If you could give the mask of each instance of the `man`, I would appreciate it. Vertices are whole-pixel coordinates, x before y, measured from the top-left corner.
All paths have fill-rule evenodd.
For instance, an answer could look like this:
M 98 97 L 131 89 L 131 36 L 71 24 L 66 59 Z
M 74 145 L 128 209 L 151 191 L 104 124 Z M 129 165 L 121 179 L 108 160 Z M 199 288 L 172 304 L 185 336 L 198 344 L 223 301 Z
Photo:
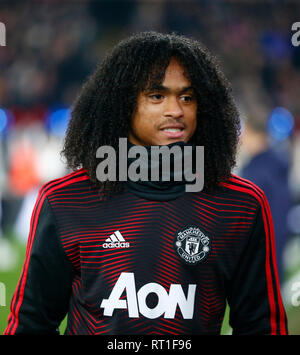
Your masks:
M 287 221 L 287 217 L 289 210 L 292 206 L 293 202 L 289 185 L 289 162 L 287 157 L 286 157 L 269 144 L 266 128 L 263 123 L 264 119 L 261 120 L 261 124 L 255 121 L 255 118 L 250 116 L 248 120 L 245 121 L 243 134 L 241 138 L 242 142 L 243 151 L 248 155 L 248 159 L 240 171 L 240 175 L 245 178 L 249 179 L 264 191 L 270 206 L 271 211 L 274 222 L 277 267 L 280 284 L 283 285 L 284 279 L 284 254 L 287 243 L 289 239 L 289 231 Z
M 56 333 L 61 320 L 68 314 L 67 334 L 220 334 L 227 299 L 230 306 L 230 321 L 234 334 L 287 334 L 286 316 L 281 299 L 275 262 L 272 218 L 264 193 L 251 182 L 232 175 L 239 133 L 239 117 L 231 96 L 228 84 L 212 57 L 197 41 L 173 34 L 169 35 L 152 32 L 145 32 L 131 37 L 118 44 L 100 65 L 84 86 L 73 108 L 63 152 L 73 173 L 48 183 L 42 187 L 33 212 L 25 262 L 16 291 L 11 303 L 11 312 L 5 334 L 34 333 Z M 96 172 L 99 161 L 96 156 L 99 146 L 111 146 L 118 152 L 119 138 L 129 137 L 129 147 L 144 146 L 149 153 L 151 146 L 205 146 L 205 176 L 203 190 L 196 192 L 186 192 L 183 181 L 98 181 Z

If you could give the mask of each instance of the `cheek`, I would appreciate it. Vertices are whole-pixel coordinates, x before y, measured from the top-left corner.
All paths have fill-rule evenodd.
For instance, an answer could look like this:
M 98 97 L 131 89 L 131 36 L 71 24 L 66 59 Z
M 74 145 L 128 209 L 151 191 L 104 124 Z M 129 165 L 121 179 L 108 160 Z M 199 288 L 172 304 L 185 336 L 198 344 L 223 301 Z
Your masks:
M 138 113 L 135 120 L 134 125 L 137 129 L 145 129 L 150 130 L 154 128 L 155 124 L 155 119 L 157 116 L 158 112 L 152 108 L 153 109 L 149 109 L 145 104 L 146 107 L 143 109 L 138 111 Z
M 187 137 L 189 140 L 193 136 L 196 131 L 197 125 L 197 119 L 195 118 L 196 119 L 192 119 L 189 123 L 188 128 L 189 126 L 187 133 Z
M 196 128 L 197 126 L 196 122 L 193 122 L 190 126 L 190 127 L 187 133 L 188 139 L 192 139 L 191 138 L 194 134 L 196 132 Z
M 196 110 L 191 110 L 188 114 L 189 119 L 189 123 L 190 129 L 194 131 L 196 129 L 197 125 L 197 110 L 195 109 Z
M 152 134 L 153 126 L 153 119 L 151 119 L 151 115 L 148 114 L 143 112 L 139 112 L 137 116 L 134 117 L 132 124 L 132 129 L 135 134 L 140 137 L 150 135 Z

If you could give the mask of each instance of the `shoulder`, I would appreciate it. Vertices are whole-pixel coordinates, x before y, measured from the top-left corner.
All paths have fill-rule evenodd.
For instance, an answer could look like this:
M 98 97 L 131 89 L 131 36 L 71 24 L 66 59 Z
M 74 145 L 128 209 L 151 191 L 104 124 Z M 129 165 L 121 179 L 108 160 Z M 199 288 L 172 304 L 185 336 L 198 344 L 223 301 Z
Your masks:
M 261 206 L 267 203 L 267 200 L 264 191 L 259 187 L 252 181 L 241 177 L 234 174 L 231 174 L 230 178 L 225 181 L 220 183 L 220 186 L 224 189 L 229 193 L 234 194 L 238 194 L 246 199 L 253 202 L 259 206 Z
M 64 176 L 53 180 L 49 181 L 42 186 L 39 191 L 39 198 L 44 198 L 55 195 L 57 193 L 62 193 L 66 192 L 71 189 L 77 189 L 90 187 L 90 180 L 86 169 L 79 169 Z

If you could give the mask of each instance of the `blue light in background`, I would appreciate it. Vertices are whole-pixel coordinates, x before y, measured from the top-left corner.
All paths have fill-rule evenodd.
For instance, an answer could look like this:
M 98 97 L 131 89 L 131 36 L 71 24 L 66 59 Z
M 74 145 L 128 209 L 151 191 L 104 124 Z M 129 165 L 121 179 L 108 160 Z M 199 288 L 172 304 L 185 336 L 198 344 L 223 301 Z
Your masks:
M 268 131 L 271 137 L 276 140 L 280 141 L 284 140 L 288 138 L 292 132 L 294 127 L 294 118 L 290 111 L 285 108 L 281 107 L 276 107 L 272 112 L 268 121 Z
M 286 36 L 279 32 L 273 31 L 264 31 L 260 39 L 261 46 L 262 44 L 263 53 L 269 58 L 285 59 L 289 57 L 291 51 L 291 47 L 292 47 L 289 42 L 289 37 Z
M 9 131 L 8 130 L 12 128 L 14 124 L 14 116 L 13 112 L 7 109 L 1 108 L 0 109 L 0 134 L 5 134 Z
M 8 119 L 7 114 L 4 110 L 0 108 L 0 133 L 4 131 L 8 123 Z
M 63 137 L 65 135 L 70 117 L 70 109 L 68 108 L 61 108 L 56 110 L 55 110 L 50 113 L 47 118 L 47 127 L 51 134 L 53 134 L 59 137 Z

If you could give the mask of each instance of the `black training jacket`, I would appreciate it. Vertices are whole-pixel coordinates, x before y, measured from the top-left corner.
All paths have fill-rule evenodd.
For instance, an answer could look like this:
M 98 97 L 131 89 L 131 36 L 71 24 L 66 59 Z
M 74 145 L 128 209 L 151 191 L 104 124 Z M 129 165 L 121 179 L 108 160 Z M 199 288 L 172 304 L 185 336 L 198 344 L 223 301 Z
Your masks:
M 58 326 L 67 314 L 68 320 L 65 334 L 219 334 L 227 301 L 230 307 L 230 323 L 234 334 L 287 334 L 287 320 L 281 297 L 276 266 L 273 223 L 269 206 L 263 191 L 251 182 L 234 175 L 225 183 L 221 183 L 213 195 L 205 192 L 187 193 L 174 200 L 162 202 L 148 200 L 138 197 L 127 189 L 117 194 L 108 201 L 101 201 L 85 170 L 80 169 L 64 177 L 48 182 L 40 190 L 32 215 L 25 260 L 18 284 L 11 302 L 11 309 L 5 334 L 58 334 Z

